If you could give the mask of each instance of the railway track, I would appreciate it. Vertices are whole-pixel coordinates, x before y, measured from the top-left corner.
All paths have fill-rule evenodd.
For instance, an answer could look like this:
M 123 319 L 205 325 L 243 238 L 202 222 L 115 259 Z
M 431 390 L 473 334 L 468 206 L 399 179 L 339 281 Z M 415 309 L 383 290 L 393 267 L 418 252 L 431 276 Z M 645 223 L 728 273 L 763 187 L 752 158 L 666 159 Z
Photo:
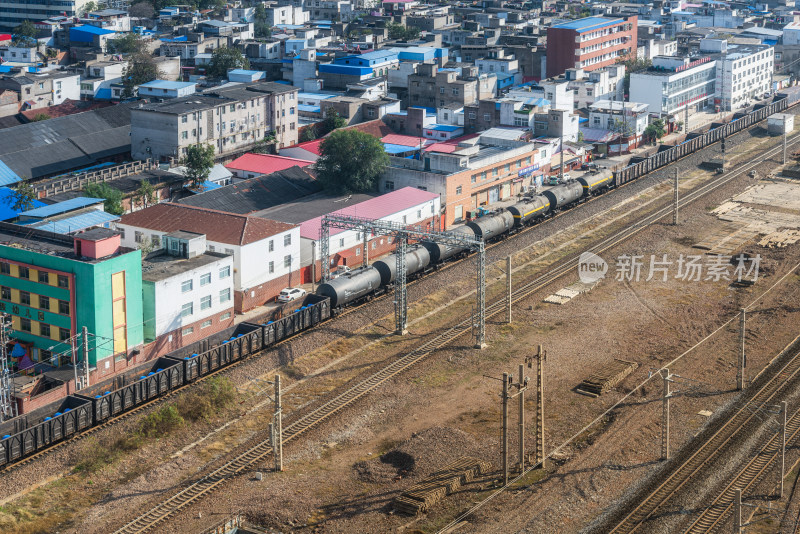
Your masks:
M 686 531 L 686 534 L 709 533 L 718 531 L 723 525 L 728 513 L 732 508 L 736 490 L 741 489 L 743 494 L 748 490 L 762 477 L 774 460 L 778 458 L 781 451 L 781 433 L 775 433 L 761 449 L 715 499 L 712 503 L 691 525 Z M 787 445 L 800 434 L 800 409 L 788 419 L 786 428 L 787 436 L 786 441 Z
M 286 427 L 284 431 L 284 444 L 291 442 L 400 373 L 416 364 L 432 353 L 472 330 L 472 318 L 466 318 L 375 373 Z M 268 440 L 264 440 L 188 486 L 117 530 L 117 534 L 146 532 L 165 520 L 221 486 L 224 482 L 239 474 L 272 453 L 272 448 Z M 731 180 L 748 172 L 765 160 L 781 152 L 781 146 L 764 152 L 762 157 L 741 166 L 737 170 L 714 178 L 683 196 L 682 204 L 690 203 L 717 189 Z M 604 239 L 589 250 L 595 253 L 601 253 L 625 241 L 645 228 L 672 213 L 672 206 L 667 206 L 641 218 L 635 223 Z M 579 260 L 579 255 L 575 255 L 547 272 L 526 283 L 512 292 L 512 304 L 522 300 L 576 268 Z M 486 318 L 505 312 L 508 300 L 501 298 L 486 307 Z

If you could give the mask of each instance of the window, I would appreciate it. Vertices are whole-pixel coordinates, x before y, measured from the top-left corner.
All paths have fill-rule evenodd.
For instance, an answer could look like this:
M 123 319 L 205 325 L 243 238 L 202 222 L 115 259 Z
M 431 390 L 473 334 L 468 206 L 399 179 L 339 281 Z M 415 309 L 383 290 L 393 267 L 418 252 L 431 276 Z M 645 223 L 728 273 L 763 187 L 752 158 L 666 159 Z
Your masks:
M 291 267 L 292 256 L 290 255 L 288 255 L 284 257 L 284 267 L 289 268 Z
M 233 255 L 235 250 L 227 248 L 225 250 L 225 253 L 229 255 Z
M 19 274 L 19 278 L 28 279 L 29 279 L 29 270 L 27 267 L 19 266 L 18 270 Z
M 200 326 L 201 329 L 203 329 L 211 326 L 212 325 L 212 321 L 210 318 L 209 320 L 203 321 Z
M 492 175 L 493 177 L 497 177 L 498 175 L 498 168 L 493 168 L 492 171 Z
M 49 297 L 40 295 L 39 298 L 39 308 L 44 309 L 49 311 L 50 307 Z
M 182 115 L 181 118 L 181 122 L 183 123 L 187 123 L 188 119 L 188 115 Z
M 64 288 L 68 288 L 69 284 L 67 275 L 58 275 L 58 287 Z
M 470 111 L 468 114 L 468 118 L 471 119 L 476 119 L 476 112 L 474 112 Z
M 142 243 L 143 239 L 143 232 L 137 231 L 135 231 L 135 242 L 138 243 Z
M 190 292 L 193 288 L 193 280 L 185 280 L 187 281 L 183 281 L 181 285 L 181 289 L 182 293 Z
M 20 298 L 20 303 L 24 305 L 30 305 L 30 293 L 26 291 L 21 291 L 19 292 Z
M 40 336 L 49 338 L 51 336 L 51 332 L 50 325 L 45 323 L 40 323 L 39 328 L 40 332 Z
M 4 300 L 10 300 L 11 298 L 11 290 L 9 287 L 3 286 L 1 287 L 0 288 L 0 297 Z
M 477 175 L 475 174 L 474 173 L 471 177 L 471 183 L 476 183 L 477 179 Z
M 444 94 L 445 92 L 445 87 L 444 89 L 443 87 L 439 89 L 440 94 Z
M 205 310 L 210 308 L 212 305 L 212 297 L 209 295 L 202 298 L 201 299 L 201 310 Z
M 268 264 L 268 272 L 270 273 L 274 273 L 274 261 L 270 261 Z
M 231 297 L 231 292 L 230 288 L 226 288 L 226 289 L 220 291 L 219 293 L 219 297 L 220 303 L 224 303 L 230 301 Z
M 9 275 L 10 275 L 10 264 L 6 263 L 7 262 L 4 262 L 0 263 L 0 274 Z
M 488 121 L 487 122 L 491 120 L 491 115 L 489 113 L 485 113 L 484 116 L 484 121 Z
M 222 279 L 226 278 L 230 276 L 230 266 L 222 267 L 219 271 L 219 278 Z
M 65 315 L 69 315 L 70 311 L 70 306 L 68 301 L 59 300 L 58 302 L 59 314 Z
M 234 112 L 235 110 L 235 104 L 230 104 L 229 109 L 230 112 Z
M 288 246 L 291 245 L 291 234 L 288 234 L 284 236 L 284 246 Z
M 68 340 L 71 336 L 70 335 L 70 330 L 63 328 L 59 328 L 59 340 L 62 341 Z
M 191 316 L 193 313 L 193 303 L 187 303 L 182 306 L 180 316 L 183 317 Z
M 458 88 L 454 88 L 452 89 L 452 93 L 454 96 L 458 96 L 459 94 L 459 90 Z
M 339 244 L 340 248 L 344 248 L 344 240 L 342 237 L 339 241 Z
M 188 131 L 183 131 L 181 134 L 181 139 L 186 140 L 188 139 Z
M 221 321 L 225 320 L 230 319 L 231 315 L 231 312 L 227 312 L 219 317 Z
M 207 285 L 211 283 L 211 272 L 201 275 L 200 280 L 200 285 L 201 287 Z
M 422 210 L 418 210 L 417 213 L 417 219 L 421 219 L 422 217 Z
M 39 283 L 49 284 L 49 272 L 39 271 L 38 274 L 38 279 Z
M 187 327 L 182 330 L 182 335 L 184 336 L 189 335 L 193 333 L 194 329 L 193 327 Z
M 392 181 L 386 181 L 385 184 L 385 189 L 388 191 L 393 191 L 394 189 L 394 182 Z
M 462 194 L 462 186 L 458 186 L 456 189 L 456 194 L 458 195 Z
M 151 239 L 152 245 L 156 248 L 160 248 L 161 246 L 160 236 L 156 234 L 152 234 Z
M 26 332 L 31 332 L 31 320 L 26 318 L 20 318 L 20 327 L 21 331 Z

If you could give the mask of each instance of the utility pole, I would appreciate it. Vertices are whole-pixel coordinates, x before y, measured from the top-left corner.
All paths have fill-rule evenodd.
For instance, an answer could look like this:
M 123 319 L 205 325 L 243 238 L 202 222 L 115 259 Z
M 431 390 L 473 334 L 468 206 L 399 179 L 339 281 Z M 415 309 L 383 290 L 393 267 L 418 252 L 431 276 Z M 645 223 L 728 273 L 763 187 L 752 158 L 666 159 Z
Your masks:
M 684 134 L 688 135 L 689 131 L 689 104 L 688 101 L 685 110 L 684 130 Z
M 10 325 L 10 315 L 3 313 L 0 317 L 0 417 L 2 421 L 13 418 L 15 415 L 16 402 L 13 395 L 13 390 L 11 380 L 11 371 L 8 364 L 7 343 L 8 341 L 7 336 Z
M 559 183 L 563 183 L 564 167 L 564 157 L 563 134 L 563 123 L 561 127 L 560 144 L 560 158 L 559 179 Z
M 363 256 L 362 267 L 367 267 L 369 263 L 369 252 L 368 248 L 369 242 L 369 235 L 366 231 L 362 233 L 363 252 Z
M 663 374 L 663 399 L 662 422 L 662 448 L 661 455 L 663 460 L 669 460 L 670 429 L 669 427 L 670 421 L 670 399 L 672 395 L 670 391 L 670 382 L 672 382 L 672 376 L 667 368 L 665 376 Z
M 83 383 L 84 388 L 89 386 L 89 378 L 90 374 L 89 369 L 89 352 L 88 329 L 84 326 L 82 329 L 83 357 L 84 372 Z
M 524 430 L 525 426 L 524 407 L 524 393 L 527 388 L 528 381 L 524 376 L 524 365 L 520 363 L 519 368 L 518 382 L 517 387 L 518 387 L 519 417 L 518 423 L 519 443 L 519 461 L 520 473 L 523 473 L 525 469 L 525 453 Z
M 509 398 L 508 394 L 509 382 L 509 373 L 503 373 L 502 382 L 502 460 L 503 482 L 504 486 L 508 484 L 509 475 L 508 468 L 508 402 Z
M 674 171 L 674 206 L 673 221 L 673 225 L 678 226 L 679 199 L 679 179 L 677 165 Z
M 76 334 L 70 337 L 71 350 L 72 356 L 72 361 L 74 373 L 74 390 L 76 391 L 80 389 L 79 383 L 79 379 L 77 367 L 78 367 L 77 359 Z
M 735 489 L 734 504 L 734 534 L 742 534 L 743 527 L 742 522 L 742 489 Z
M 312 292 L 315 292 L 316 284 L 316 241 L 312 241 L 311 245 L 312 251 L 312 261 L 311 265 L 312 273 Z
M 275 407 L 272 444 L 273 444 L 273 452 L 275 460 L 275 471 L 283 471 L 282 444 L 282 411 L 281 388 L 281 379 L 280 375 L 276 375 L 275 380 Z
M 783 155 L 782 162 L 785 166 L 787 158 L 787 156 L 786 158 L 787 150 L 787 122 L 786 118 L 784 118 L 783 125 Z
M 744 387 L 746 367 L 745 339 L 746 327 L 746 312 L 745 308 L 741 308 L 740 313 L 740 350 L 737 359 L 737 390 L 741 391 Z
M 786 401 L 781 401 L 781 420 L 780 418 L 781 425 L 781 458 L 780 481 L 780 493 L 779 497 L 781 500 L 784 496 L 784 486 L 785 464 L 786 439 L 787 421 L 787 410 L 788 406 Z
M 538 345 L 537 353 L 535 357 L 537 364 L 536 375 L 537 373 L 537 401 L 536 424 L 536 463 L 540 463 L 542 469 L 545 469 L 545 444 L 544 401 L 544 374 L 543 369 L 546 358 L 546 352 L 542 350 L 542 345 Z
M 512 320 L 512 293 L 511 270 L 511 254 L 506 259 L 506 274 L 507 296 L 507 323 L 511 324 Z

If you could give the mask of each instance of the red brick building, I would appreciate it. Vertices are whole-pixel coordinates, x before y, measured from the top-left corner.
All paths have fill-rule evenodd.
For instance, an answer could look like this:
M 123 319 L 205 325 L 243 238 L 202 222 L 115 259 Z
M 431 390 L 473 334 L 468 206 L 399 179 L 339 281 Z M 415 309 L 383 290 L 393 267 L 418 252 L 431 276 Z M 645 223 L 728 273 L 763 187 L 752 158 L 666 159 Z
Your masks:
M 562 75 L 567 69 L 578 68 L 588 72 L 612 65 L 627 57 L 636 57 L 637 45 L 637 15 L 622 18 L 590 17 L 557 24 L 548 28 L 547 39 L 546 73 L 548 78 Z

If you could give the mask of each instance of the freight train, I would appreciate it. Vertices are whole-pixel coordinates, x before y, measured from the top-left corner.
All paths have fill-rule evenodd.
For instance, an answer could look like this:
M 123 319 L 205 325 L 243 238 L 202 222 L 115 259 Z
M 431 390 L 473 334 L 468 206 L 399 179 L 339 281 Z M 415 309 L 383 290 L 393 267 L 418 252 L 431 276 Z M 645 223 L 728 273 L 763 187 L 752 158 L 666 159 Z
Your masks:
M 143 371 L 140 367 L 135 374 L 124 375 L 107 384 L 102 383 L 66 397 L 57 403 L 0 424 L 0 468 L 16 463 L 75 435 L 134 409 L 139 406 L 265 349 L 300 332 L 313 327 L 331 317 L 329 299 L 312 294 L 288 314 L 278 320 L 261 323 L 244 322 L 206 339 L 187 346 L 154 360 Z
M 95 426 L 99 425 L 291 337 L 329 319 L 333 310 L 368 298 L 386 290 L 396 279 L 396 259 L 393 253 L 365 268 L 357 269 L 320 285 L 317 294 L 308 294 L 302 304 L 281 319 L 259 323 L 244 322 L 215 335 L 177 350 L 151 362 L 147 370 L 115 378 L 113 386 L 101 383 L 66 397 L 59 402 L 0 424 L 0 468 L 7 467 Z M 454 231 L 489 241 L 500 239 L 526 225 L 573 205 L 589 196 L 627 183 L 766 119 L 769 115 L 786 110 L 790 103 L 785 95 L 778 95 L 772 103 L 756 105 L 752 111 L 737 113 L 731 122 L 715 126 L 701 134 L 690 134 L 686 141 L 676 146 L 660 150 L 651 156 L 637 159 L 619 172 L 599 172 L 552 188 L 539 195 L 527 197 L 507 209 L 479 218 Z M 467 252 L 461 247 L 425 242 L 410 247 L 406 261 L 409 276 L 415 276 Z

